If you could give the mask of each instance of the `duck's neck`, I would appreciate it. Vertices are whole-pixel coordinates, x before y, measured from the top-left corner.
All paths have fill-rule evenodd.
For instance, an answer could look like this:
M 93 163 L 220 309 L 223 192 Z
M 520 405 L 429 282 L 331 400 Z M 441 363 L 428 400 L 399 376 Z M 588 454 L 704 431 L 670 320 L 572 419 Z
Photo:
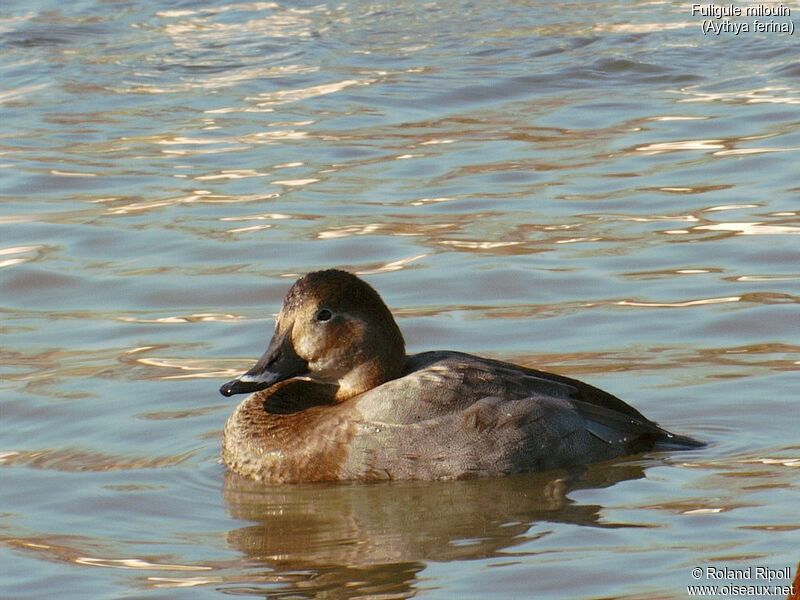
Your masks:
M 401 358 L 393 357 L 391 361 L 384 358 L 376 357 L 360 364 L 354 368 L 338 381 L 338 390 L 335 395 L 335 401 L 341 402 L 368 391 L 379 386 L 384 383 L 400 376 L 406 361 L 405 355 Z

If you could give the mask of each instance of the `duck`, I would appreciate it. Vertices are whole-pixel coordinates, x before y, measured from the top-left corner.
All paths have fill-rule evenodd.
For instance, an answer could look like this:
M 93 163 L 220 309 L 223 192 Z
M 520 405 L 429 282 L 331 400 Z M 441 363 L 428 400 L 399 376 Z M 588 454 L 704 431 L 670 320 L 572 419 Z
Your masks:
M 222 395 L 248 394 L 227 420 L 223 431 L 221 455 L 230 471 L 267 484 L 334 481 L 445 480 L 500 476 L 516 473 L 583 469 L 588 464 L 650 451 L 695 449 L 704 443 L 665 430 L 616 396 L 576 379 L 463 352 L 436 350 L 407 355 L 402 331 L 377 291 L 360 277 L 344 270 L 330 269 L 310 272 L 290 286 L 276 319 L 275 330 L 268 347 L 252 368 L 220 388 Z

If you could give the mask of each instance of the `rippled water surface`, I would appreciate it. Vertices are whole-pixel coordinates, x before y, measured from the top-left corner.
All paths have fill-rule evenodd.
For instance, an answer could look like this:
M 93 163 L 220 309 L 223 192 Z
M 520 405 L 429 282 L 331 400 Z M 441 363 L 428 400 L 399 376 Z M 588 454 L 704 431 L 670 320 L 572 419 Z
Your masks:
M 4 0 L 0 6 L 0 310 L 2 314 L 2 426 L 0 430 L 0 596 L 7 598 L 210 598 L 225 595 L 278 598 L 685 598 L 693 567 L 796 566 L 800 553 L 800 437 L 797 432 L 800 345 L 800 33 L 704 34 L 685 2 L 231 2 L 32 1 Z M 264 346 L 283 295 L 296 274 L 332 265 L 353 270 L 377 287 L 397 315 L 411 351 L 449 347 L 577 376 L 620 396 L 666 427 L 710 442 L 701 451 L 640 456 L 591 468 L 578 482 L 564 484 L 551 474 L 444 483 L 257 486 L 227 474 L 218 459 L 220 430 L 234 404 L 217 393 L 218 384 L 248 367 Z M 789 2 L 793 15 L 772 20 L 800 24 L 800 6 Z

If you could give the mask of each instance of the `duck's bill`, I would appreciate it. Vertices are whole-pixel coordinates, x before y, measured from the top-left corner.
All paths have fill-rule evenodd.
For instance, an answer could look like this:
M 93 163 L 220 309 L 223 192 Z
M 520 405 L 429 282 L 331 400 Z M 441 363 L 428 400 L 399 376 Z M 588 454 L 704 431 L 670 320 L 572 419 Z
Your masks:
M 277 374 L 269 373 L 272 376 L 258 379 L 252 379 L 246 375 L 223 384 L 220 389 L 220 393 L 227 397 L 237 394 L 249 394 L 267 388 L 281 380 Z
M 308 371 L 308 363 L 296 354 L 291 339 L 291 327 L 288 330 L 273 337 L 266 352 L 249 371 L 238 378 L 224 384 L 220 389 L 221 394 L 227 397 L 237 394 L 250 393 L 265 389 L 279 382 L 295 377 L 306 375 Z

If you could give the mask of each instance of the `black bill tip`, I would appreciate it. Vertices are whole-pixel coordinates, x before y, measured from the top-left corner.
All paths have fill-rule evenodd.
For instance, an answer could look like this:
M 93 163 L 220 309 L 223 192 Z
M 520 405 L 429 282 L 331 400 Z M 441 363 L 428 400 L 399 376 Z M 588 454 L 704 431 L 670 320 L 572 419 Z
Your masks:
M 220 387 L 220 392 L 224 397 L 229 397 L 235 394 L 235 385 L 237 382 L 237 380 L 232 380 L 234 381 L 227 382 Z
M 220 393 L 224 396 L 229 397 L 237 394 L 252 393 L 270 386 L 272 382 L 247 382 L 236 379 L 223 384 L 220 388 Z

